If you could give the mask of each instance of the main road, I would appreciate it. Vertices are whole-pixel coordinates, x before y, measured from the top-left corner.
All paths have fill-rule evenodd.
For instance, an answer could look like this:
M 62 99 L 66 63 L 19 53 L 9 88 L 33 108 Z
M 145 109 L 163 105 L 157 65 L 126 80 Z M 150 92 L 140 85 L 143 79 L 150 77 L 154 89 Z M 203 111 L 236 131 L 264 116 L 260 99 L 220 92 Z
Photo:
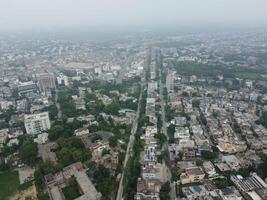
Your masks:
M 162 73 L 160 69 L 159 72 L 159 85 L 160 89 L 159 92 L 161 112 L 162 127 L 162 131 L 165 136 L 166 136 L 167 140 L 163 145 L 163 149 L 167 152 L 167 156 L 166 160 L 165 160 L 169 170 L 169 174 L 168 178 L 170 183 L 171 190 L 170 194 L 171 198 L 171 200 L 175 200 L 176 199 L 176 195 L 175 188 L 172 182 L 171 177 L 171 170 L 172 168 L 170 158 L 170 153 L 168 148 L 168 144 L 169 138 L 167 131 L 167 127 L 165 113 L 165 101 L 163 93 L 164 87 L 163 83 L 162 82 Z
M 138 107 L 134 122 L 133 123 L 132 125 L 130 138 L 128 144 L 126 153 L 125 158 L 123 164 L 123 170 L 119 185 L 119 188 L 118 188 L 116 200 L 122 200 L 123 194 L 123 181 L 126 169 L 127 164 L 129 159 L 133 152 L 132 152 L 135 139 L 135 135 L 137 130 L 139 117 L 140 115 L 140 108 L 142 97 L 144 85 L 143 81 L 141 84 L 140 94 L 138 103 Z

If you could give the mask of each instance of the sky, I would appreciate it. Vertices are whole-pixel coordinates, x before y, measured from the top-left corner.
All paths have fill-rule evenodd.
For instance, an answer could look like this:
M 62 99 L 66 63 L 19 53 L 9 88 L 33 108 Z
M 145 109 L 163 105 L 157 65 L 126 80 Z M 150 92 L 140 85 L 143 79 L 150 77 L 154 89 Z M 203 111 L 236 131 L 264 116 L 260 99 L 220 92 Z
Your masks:
M 103 30 L 106 27 L 140 27 L 140 28 L 157 26 L 176 27 L 187 25 L 191 26 L 218 25 L 242 25 L 246 26 L 257 25 L 267 25 L 267 0 L 0 0 L 0 30 L 19 30 L 30 29 L 61 28 L 68 27 L 66 28 L 84 27 L 88 28 L 93 27 L 102 27 Z

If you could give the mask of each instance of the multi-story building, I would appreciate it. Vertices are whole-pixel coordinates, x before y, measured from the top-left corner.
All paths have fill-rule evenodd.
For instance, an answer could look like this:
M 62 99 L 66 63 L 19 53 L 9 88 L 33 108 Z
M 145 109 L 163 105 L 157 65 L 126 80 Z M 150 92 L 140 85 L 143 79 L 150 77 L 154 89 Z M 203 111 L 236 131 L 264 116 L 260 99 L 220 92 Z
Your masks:
M 37 83 L 39 90 L 42 92 L 50 91 L 50 90 L 55 88 L 56 87 L 55 83 L 55 79 L 53 74 L 47 73 L 41 73 L 43 74 L 38 74 L 36 75 Z
M 174 89 L 174 75 L 175 74 L 171 73 L 167 75 L 166 78 L 166 87 L 168 91 L 170 91 Z
M 50 129 L 51 125 L 50 123 L 49 116 L 48 112 L 43 112 L 43 113 L 27 115 L 25 115 L 24 119 L 24 123 L 27 134 L 33 135 L 41 133 L 42 131 L 46 131 L 46 130 Z
M 23 95 L 36 92 L 37 90 L 36 84 L 34 82 L 30 81 L 28 82 L 20 82 L 18 85 L 18 93 L 20 96 Z

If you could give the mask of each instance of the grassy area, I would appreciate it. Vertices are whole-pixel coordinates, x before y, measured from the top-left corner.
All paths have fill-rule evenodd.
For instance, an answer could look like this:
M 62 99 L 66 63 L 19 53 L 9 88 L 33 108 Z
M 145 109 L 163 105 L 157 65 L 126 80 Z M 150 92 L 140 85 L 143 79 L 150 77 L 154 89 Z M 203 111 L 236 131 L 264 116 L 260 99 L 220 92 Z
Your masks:
M 0 173 L 0 200 L 5 200 L 9 199 L 9 197 L 16 193 L 18 189 L 19 185 L 19 179 L 18 172 L 16 171 L 12 171 L 8 172 Z
M 72 200 L 80 196 L 81 195 L 79 191 L 79 189 L 77 185 L 72 185 L 68 186 L 62 189 L 62 191 L 66 199 L 67 200 Z

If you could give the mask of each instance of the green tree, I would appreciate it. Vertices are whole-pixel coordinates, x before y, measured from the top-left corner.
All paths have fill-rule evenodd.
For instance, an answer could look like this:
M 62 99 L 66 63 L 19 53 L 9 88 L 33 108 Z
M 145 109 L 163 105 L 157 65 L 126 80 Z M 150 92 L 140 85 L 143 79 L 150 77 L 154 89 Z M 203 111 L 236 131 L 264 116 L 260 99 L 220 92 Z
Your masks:
M 193 99 L 192 102 L 192 106 L 195 108 L 199 108 L 200 102 L 200 100 L 198 99 Z
M 73 159 L 72 158 L 72 151 L 66 147 L 63 147 L 59 152 L 59 158 L 62 165 L 65 166 L 71 163 L 72 163 Z
M 199 166 L 203 166 L 203 160 L 199 159 L 196 160 L 196 165 Z
M 209 160 L 212 160 L 216 158 L 217 156 L 217 154 L 215 152 L 206 150 L 202 150 L 201 153 L 202 158 Z
M 168 200 L 172 199 L 170 197 L 170 190 L 171 192 L 170 184 L 171 183 L 167 182 L 163 184 L 160 190 L 160 200 Z
M 112 147 L 116 147 L 118 142 L 118 140 L 116 136 L 111 136 L 109 139 L 109 145 Z
M 162 147 L 162 145 L 166 142 L 167 138 L 163 133 L 157 133 L 157 135 L 156 133 L 154 137 L 159 140 L 160 147 Z
M 38 151 L 37 145 L 33 141 L 28 139 L 29 140 L 24 141 L 22 145 L 19 150 L 19 155 L 21 159 L 22 160 L 27 164 L 31 166 L 35 165 L 36 161 L 37 161 Z
M 63 135 L 64 131 L 65 131 L 63 126 L 61 125 L 55 125 L 54 127 L 53 125 L 49 131 L 49 139 L 53 141 L 57 139 L 61 136 Z

